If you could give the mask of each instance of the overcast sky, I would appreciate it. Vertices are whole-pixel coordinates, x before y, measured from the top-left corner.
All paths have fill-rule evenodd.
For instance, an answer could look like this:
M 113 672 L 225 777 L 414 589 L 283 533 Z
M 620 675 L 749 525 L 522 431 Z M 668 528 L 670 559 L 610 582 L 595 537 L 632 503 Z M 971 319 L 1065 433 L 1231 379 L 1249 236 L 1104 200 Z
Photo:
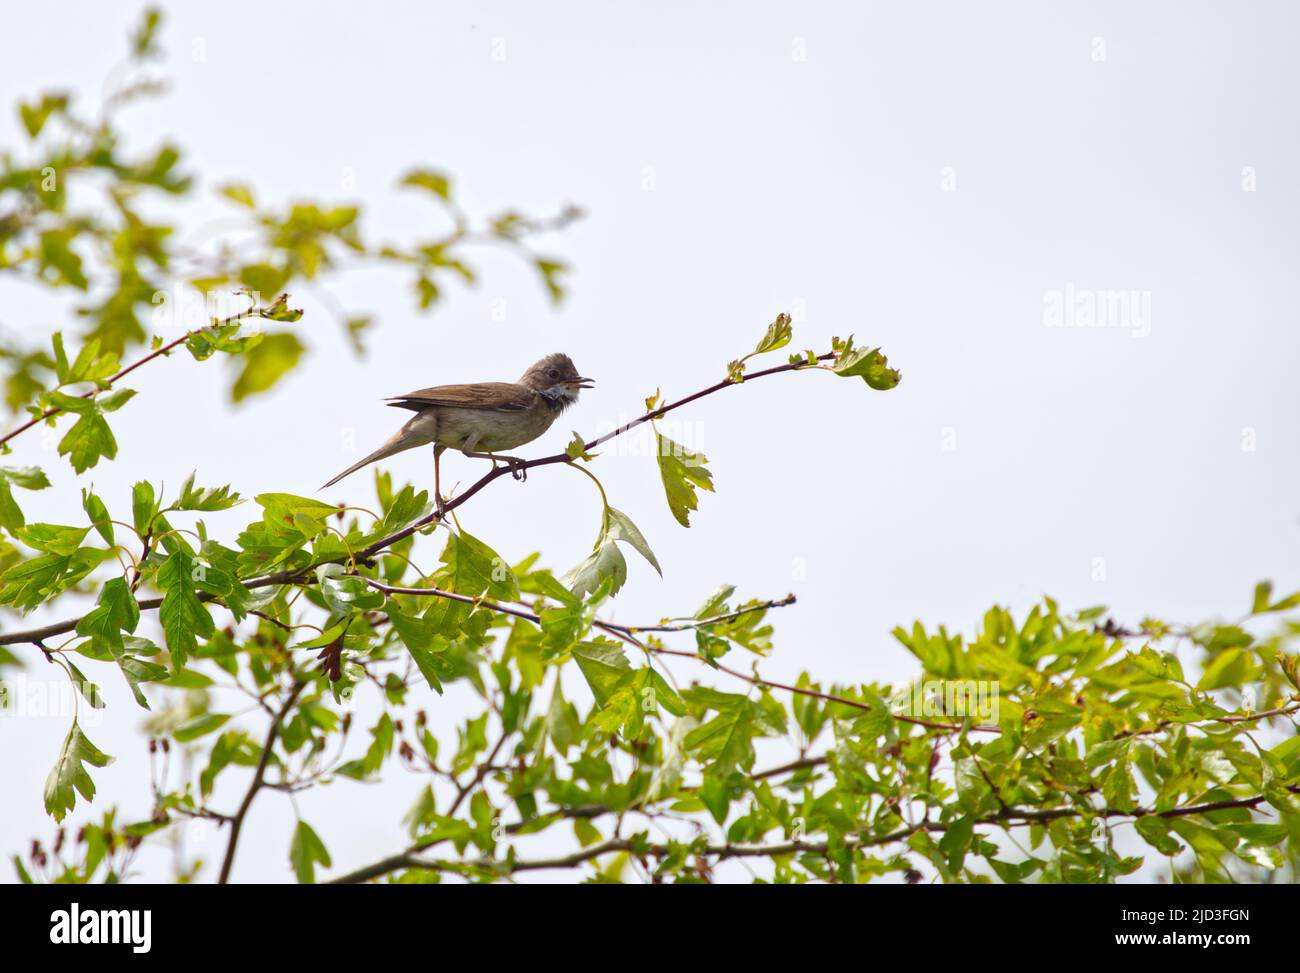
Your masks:
M 163 34 L 172 93 L 123 116 L 137 147 L 173 137 L 204 186 L 246 179 L 266 202 L 306 197 L 363 203 L 370 236 L 402 240 L 427 230 L 433 207 L 392 187 L 412 163 L 446 167 L 471 214 L 518 206 L 541 216 L 578 203 L 588 218 L 544 244 L 574 264 L 570 300 L 553 310 L 530 271 L 505 254 L 481 254 L 482 285 L 455 293 L 433 317 L 415 315 L 405 281 L 355 275 L 329 287 L 336 300 L 379 317 L 368 357 L 356 359 L 316 296 L 300 293 L 313 354 L 271 394 L 229 408 L 223 366 L 175 357 L 132 376 L 140 395 L 114 418 L 121 454 L 86 477 L 119 510 L 134 479 L 231 483 L 247 497 L 269 489 L 304 494 L 391 434 L 400 419 L 380 398 L 441 382 L 513 379 L 542 354 L 562 350 L 599 383 L 530 452 L 538 456 L 636 413 L 657 386 L 672 398 L 716 381 L 729 360 L 749 350 L 778 310 L 795 312 L 795 345 L 825 349 L 835 334 L 882 346 L 905 379 L 887 395 L 826 374 L 787 375 L 707 398 L 665 427 L 709 455 L 717 487 L 685 531 L 670 516 L 651 456 L 615 449 L 595 464 L 615 505 L 634 517 L 658 555 L 665 577 L 634 559 L 614 617 L 637 623 L 691 611 L 724 580 L 749 597 L 799 596 L 776 616 L 777 652 L 761 666 L 768 677 L 883 682 L 915 675 L 915 662 L 888 633 L 919 618 L 969 633 L 992 603 L 1022 612 L 1046 592 L 1073 610 L 1104 602 L 1129 623 L 1147 614 L 1187 622 L 1242 613 L 1256 579 L 1299 585 L 1296 285 L 1300 157 L 1294 7 L 1283 3 L 497 4 L 396 2 L 285 4 L 231 0 L 219 5 L 171 4 Z M 95 103 L 138 9 L 134 3 L 12 4 L 0 42 L 0 88 L 5 104 L 56 85 Z M 537 549 L 560 571 L 582 558 L 600 518 L 590 482 L 560 467 L 497 483 L 461 511 L 462 524 L 513 561 Z M 402 846 L 400 819 L 423 781 L 392 769 L 382 787 L 339 783 L 299 802 L 341 867 L 356 867 Z M 0 846 L 7 854 L 52 831 L 40 793 L 68 720 L 0 720 L 5 790 Z M 111 706 L 91 738 L 119 761 L 94 775 L 102 796 L 122 800 L 126 817 L 148 814 L 148 770 L 137 714 L 118 679 L 102 676 Z M 293 811 L 281 795 L 264 793 L 255 807 L 235 878 L 286 882 Z M 29 498 L 29 519 L 79 521 L 78 479 L 34 432 L 8 461 L 44 465 L 58 488 Z M 70 321 L 39 292 L 0 280 L 0 321 L 37 339 Z M 387 463 L 396 476 L 431 484 L 431 457 L 419 449 Z M 464 697 L 421 699 L 440 726 L 453 727 Z M 259 511 L 246 506 L 208 522 L 228 539 Z M 471 482 L 482 463 L 449 456 L 443 481 Z M 358 475 L 327 495 L 371 500 L 370 477 Z M 170 860 L 162 849 L 142 858 L 143 874 L 165 878 Z M 0 146 L 18 142 L 16 112 L 0 115 Z M 191 227 L 228 211 L 204 201 Z

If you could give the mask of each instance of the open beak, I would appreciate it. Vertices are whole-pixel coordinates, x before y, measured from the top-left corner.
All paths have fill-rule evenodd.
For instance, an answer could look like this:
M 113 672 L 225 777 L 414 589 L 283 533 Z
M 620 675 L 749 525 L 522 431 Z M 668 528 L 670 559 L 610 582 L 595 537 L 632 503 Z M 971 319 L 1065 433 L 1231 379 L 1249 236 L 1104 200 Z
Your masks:
M 565 383 L 574 388 L 583 389 L 593 388 L 594 380 L 586 377 L 579 377 Z

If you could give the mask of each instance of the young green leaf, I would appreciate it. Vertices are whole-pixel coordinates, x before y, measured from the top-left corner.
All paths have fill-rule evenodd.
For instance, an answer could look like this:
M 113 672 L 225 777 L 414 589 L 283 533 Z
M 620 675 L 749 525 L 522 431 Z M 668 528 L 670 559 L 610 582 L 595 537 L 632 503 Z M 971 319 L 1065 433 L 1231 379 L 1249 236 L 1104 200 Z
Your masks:
M 712 474 L 706 469 L 707 458 L 701 453 L 691 451 L 656 431 L 658 464 L 671 512 L 682 526 L 689 527 L 689 514 L 698 508 L 696 488 L 713 492 Z
M 901 379 L 901 372 L 889 367 L 886 356 L 877 348 L 873 349 L 852 347 L 852 337 L 838 350 L 838 354 L 832 365 L 834 372 L 843 377 L 860 377 L 874 390 L 888 390 L 896 387 Z
M 82 492 L 83 508 L 97 532 L 110 545 L 115 545 L 115 536 L 114 527 L 107 509 L 102 500 L 93 492 L 83 488 Z
M 107 581 L 102 588 L 95 608 L 85 615 L 76 626 L 77 634 L 90 637 L 97 648 L 106 649 L 114 660 L 119 660 L 125 653 L 122 632 L 134 633 L 140 619 L 139 606 L 125 579 L 120 576 Z
M 102 768 L 112 763 L 113 758 L 99 751 L 82 732 L 75 719 L 64 742 L 57 760 L 47 779 L 44 792 L 45 810 L 57 821 L 62 821 L 67 812 L 75 808 L 77 792 L 88 802 L 94 799 L 95 787 L 85 765 Z
M 25 522 L 24 514 L 13 497 L 12 485 L 29 490 L 38 490 L 47 488 L 51 485 L 42 470 L 36 467 L 0 467 L 0 528 L 14 531 L 24 526 Z
M 290 848 L 290 860 L 298 881 L 304 884 L 313 884 L 315 880 L 315 866 L 331 867 L 331 860 L 325 845 L 306 821 L 298 820 Z

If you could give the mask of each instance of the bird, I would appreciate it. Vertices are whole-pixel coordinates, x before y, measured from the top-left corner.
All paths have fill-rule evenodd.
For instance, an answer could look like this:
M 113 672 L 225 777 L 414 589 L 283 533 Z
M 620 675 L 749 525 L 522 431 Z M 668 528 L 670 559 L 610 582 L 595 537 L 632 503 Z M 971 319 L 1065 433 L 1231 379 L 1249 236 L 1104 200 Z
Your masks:
M 434 488 L 436 507 L 441 517 L 447 503 L 441 495 L 439 465 L 441 454 L 448 448 L 459 449 L 466 457 L 492 459 L 494 470 L 498 461 L 508 464 L 517 480 L 525 477 L 522 458 L 500 454 L 535 440 L 548 430 L 558 416 L 577 401 L 580 389 L 592 388 L 594 380 L 581 376 L 568 355 L 559 352 L 546 356 L 528 368 L 516 383 L 490 382 L 436 386 L 385 399 L 389 405 L 416 413 L 386 443 L 325 483 L 320 489 L 325 490 L 362 467 L 411 448 L 432 444 L 434 457 Z

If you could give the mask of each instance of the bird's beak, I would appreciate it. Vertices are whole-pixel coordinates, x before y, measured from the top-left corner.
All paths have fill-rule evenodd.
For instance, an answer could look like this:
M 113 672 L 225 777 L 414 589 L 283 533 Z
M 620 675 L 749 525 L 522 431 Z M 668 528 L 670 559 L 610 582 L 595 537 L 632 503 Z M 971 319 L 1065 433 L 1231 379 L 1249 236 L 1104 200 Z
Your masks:
M 591 388 L 594 384 L 594 380 L 586 377 L 579 377 L 566 383 L 571 387 L 581 389 Z

